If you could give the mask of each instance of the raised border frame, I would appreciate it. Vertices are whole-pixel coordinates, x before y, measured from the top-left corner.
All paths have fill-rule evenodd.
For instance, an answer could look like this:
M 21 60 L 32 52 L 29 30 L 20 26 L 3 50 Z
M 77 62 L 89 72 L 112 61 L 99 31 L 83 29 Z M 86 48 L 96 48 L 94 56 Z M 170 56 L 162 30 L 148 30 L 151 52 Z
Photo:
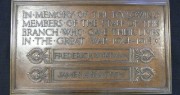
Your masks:
M 165 40 L 164 38 L 165 44 L 165 56 L 166 68 L 167 84 L 165 88 L 157 88 L 159 89 L 153 88 L 130 88 L 116 89 L 112 89 L 112 92 L 108 92 L 108 93 L 117 94 L 119 94 L 115 92 L 127 93 L 134 94 L 168 94 L 172 93 L 172 80 L 171 61 L 171 39 L 170 34 L 171 36 L 170 29 L 170 13 L 169 0 L 12 0 L 11 8 L 11 39 L 10 58 L 10 95 L 35 95 L 35 93 L 38 94 L 48 95 L 63 94 L 64 95 L 64 93 L 68 95 L 75 95 L 72 93 L 70 93 L 67 91 L 56 89 L 51 89 L 34 91 L 33 89 L 24 90 L 20 90 L 16 88 L 15 81 L 15 68 L 14 68 L 16 64 L 15 62 L 16 48 L 16 22 L 17 10 L 17 6 L 22 5 L 45 5 L 43 6 L 51 5 L 68 4 L 72 5 L 77 4 L 109 4 L 122 5 L 120 4 L 127 5 L 152 5 L 163 6 L 165 19 L 164 18 L 165 24 Z M 75 92 L 76 95 L 78 91 L 82 93 L 78 93 L 78 95 L 84 95 L 85 92 L 88 95 L 88 91 L 78 90 L 72 90 L 71 92 Z M 101 94 L 106 93 L 107 93 L 106 90 L 108 89 L 103 89 L 105 90 L 99 91 L 92 91 L 95 95 L 101 92 Z M 61 92 L 61 91 L 65 91 L 62 93 Z

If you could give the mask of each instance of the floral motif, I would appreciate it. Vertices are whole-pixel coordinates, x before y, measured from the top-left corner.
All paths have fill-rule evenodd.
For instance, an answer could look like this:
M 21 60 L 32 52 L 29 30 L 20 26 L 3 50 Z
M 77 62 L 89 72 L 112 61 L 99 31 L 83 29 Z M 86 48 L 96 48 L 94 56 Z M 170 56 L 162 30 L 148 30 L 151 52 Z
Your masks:
M 32 51 L 31 49 L 27 55 L 27 57 L 31 63 L 38 64 L 40 64 L 43 60 L 44 62 L 45 63 L 50 63 L 50 58 L 49 51 L 50 49 L 49 48 L 45 48 L 44 51 L 42 49 L 38 48 L 33 48 Z
M 43 53 L 42 49 L 38 48 L 35 48 L 31 50 L 27 55 L 27 56 L 30 61 L 31 62 L 35 64 L 38 64 L 42 62 L 43 60 Z
M 31 72 L 27 73 L 29 78 L 34 82 L 37 82 L 35 83 L 43 81 L 44 79 L 44 81 L 48 78 L 47 69 L 47 68 L 44 69 L 40 67 L 34 67 L 29 71 Z
M 152 51 L 150 51 L 152 50 L 148 48 L 144 48 L 140 50 L 141 55 L 140 53 L 139 57 L 140 55 L 140 60 L 145 63 L 147 63 L 151 61 L 153 59 L 154 55 Z
M 153 51 L 149 48 L 130 48 L 129 53 L 129 62 L 138 63 L 139 61 L 144 63 L 148 63 L 155 57 Z
M 153 78 L 154 74 L 154 70 L 152 68 L 148 67 L 144 67 L 140 68 L 141 67 L 135 67 L 135 81 L 139 81 L 140 80 L 145 81 L 149 81 Z

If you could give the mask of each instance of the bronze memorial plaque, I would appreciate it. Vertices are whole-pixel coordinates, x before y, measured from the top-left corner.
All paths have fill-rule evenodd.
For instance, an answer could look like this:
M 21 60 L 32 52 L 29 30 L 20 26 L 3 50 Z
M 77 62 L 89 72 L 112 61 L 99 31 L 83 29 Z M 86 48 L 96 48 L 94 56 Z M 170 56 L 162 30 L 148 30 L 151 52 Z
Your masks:
M 97 94 L 117 94 L 124 93 L 131 94 L 135 93 L 142 94 L 166 94 L 171 93 L 171 56 L 170 35 L 169 4 L 168 0 L 90 0 L 12 0 L 12 15 L 11 48 L 11 86 L 10 95 L 53 95 L 70 94 L 83 95 L 92 93 Z

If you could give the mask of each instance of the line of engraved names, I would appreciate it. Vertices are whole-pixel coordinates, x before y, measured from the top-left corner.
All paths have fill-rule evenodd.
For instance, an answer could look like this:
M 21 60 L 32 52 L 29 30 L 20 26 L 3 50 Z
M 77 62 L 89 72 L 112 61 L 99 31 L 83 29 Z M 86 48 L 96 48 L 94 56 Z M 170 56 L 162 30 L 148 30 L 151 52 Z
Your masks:
M 98 51 L 98 49 L 71 49 L 58 49 L 46 48 L 43 50 L 40 48 L 34 48 L 28 52 L 27 57 L 31 63 L 35 64 L 39 64 L 42 62 L 44 62 L 46 64 L 58 63 L 63 62 L 91 62 L 107 62 L 105 61 L 111 62 L 128 63 L 137 63 L 141 62 L 144 63 L 149 63 L 155 57 L 153 51 L 149 48 L 138 48 L 120 49 L 101 49 L 101 51 Z
M 35 66 L 34 68 L 33 66 L 27 74 L 29 78 L 32 82 L 39 83 L 39 82 L 52 83 L 54 82 L 57 83 L 61 81 L 112 81 L 131 81 L 133 82 L 144 81 L 146 82 L 151 81 L 155 74 L 155 72 L 152 68 L 148 67 L 132 67 L 126 66 L 120 67 L 102 68 L 69 68 L 51 67 L 46 67 L 42 68 L 42 67 Z

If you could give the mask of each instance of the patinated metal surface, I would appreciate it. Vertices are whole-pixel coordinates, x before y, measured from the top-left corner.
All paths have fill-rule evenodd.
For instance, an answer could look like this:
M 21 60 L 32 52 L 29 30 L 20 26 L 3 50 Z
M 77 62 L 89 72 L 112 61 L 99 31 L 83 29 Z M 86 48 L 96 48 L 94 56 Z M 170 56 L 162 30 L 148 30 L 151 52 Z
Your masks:
M 170 52 L 170 44 L 169 17 L 168 2 L 165 0 L 136 0 L 136 2 L 131 0 L 111 1 L 55 1 L 45 1 L 37 0 L 33 1 L 23 0 L 16 0 L 12 2 L 12 15 L 11 60 L 11 95 L 25 94 L 38 95 L 42 93 L 49 95 L 72 92 L 87 93 L 87 92 L 108 93 L 120 92 L 141 93 L 171 93 Z

